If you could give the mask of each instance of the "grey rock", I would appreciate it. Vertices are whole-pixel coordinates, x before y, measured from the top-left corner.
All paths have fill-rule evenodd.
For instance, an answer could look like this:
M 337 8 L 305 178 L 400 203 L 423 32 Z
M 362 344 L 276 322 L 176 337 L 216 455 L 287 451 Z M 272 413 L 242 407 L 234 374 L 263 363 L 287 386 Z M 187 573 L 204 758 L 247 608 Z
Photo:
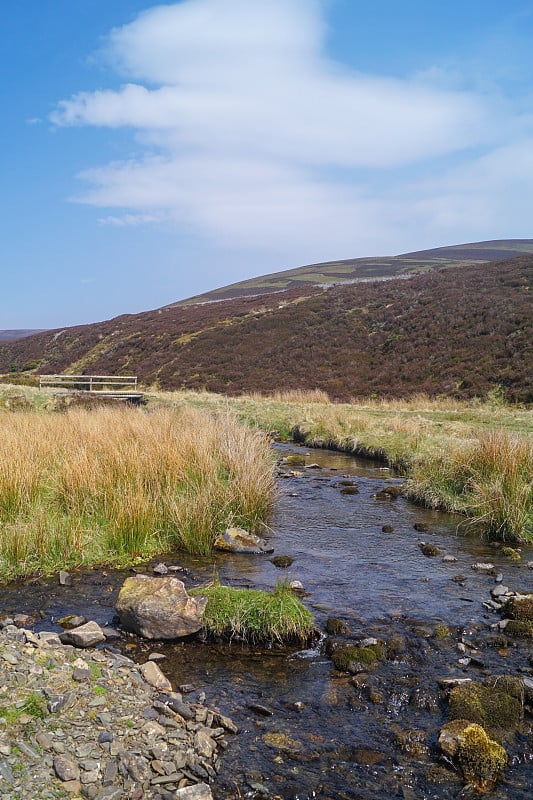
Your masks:
M 64 707 L 65 703 L 65 695 L 56 695 L 49 697 L 47 705 L 48 711 L 51 713 L 56 713 L 60 711 Z
M 52 740 L 51 735 L 44 731 L 40 731 L 36 736 L 35 739 L 38 745 L 44 750 L 50 750 L 52 747 Z
M 14 777 L 12 769 L 10 764 L 8 760 L 3 757 L 0 761 L 0 778 L 7 783 L 12 784 Z
M 139 669 L 145 681 L 155 688 L 165 690 L 172 690 L 172 686 L 170 682 L 162 672 L 155 662 L 149 661 L 144 664 L 140 665 Z
M 126 579 L 120 591 L 116 607 L 123 627 L 149 639 L 175 639 L 189 635 L 200 630 L 207 601 L 205 597 L 191 597 L 187 594 L 183 582 L 174 577 L 166 576 L 159 578 L 139 575 Z
M 81 772 L 80 777 L 81 783 L 85 785 L 90 784 L 96 784 L 100 777 L 100 769 L 93 769 L 95 770 L 85 771 Z
M 178 714 L 184 719 L 188 721 L 194 718 L 195 714 L 188 705 L 185 704 L 177 698 L 170 697 L 164 701 L 167 706 L 173 711 Z
M 87 648 L 92 647 L 105 641 L 105 636 L 99 625 L 95 621 L 91 621 L 71 630 L 64 631 L 59 637 L 63 644 L 69 644 L 79 648 Z
M 205 732 L 201 730 L 196 732 L 194 740 L 194 746 L 197 753 L 202 757 L 210 760 L 217 748 L 215 741 Z
M 61 641 L 57 633 L 51 632 L 43 632 L 38 633 L 39 645 L 41 646 L 52 647 L 61 646 Z
M 58 778 L 63 781 L 79 780 L 80 772 L 78 765 L 69 757 L 62 755 L 57 755 L 53 761 L 53 767 Z
M 142 783 L 146 780 L 150 779 L 151 775 L 151 771 L 149 761 L 144 757 L 131 754 L 127 754 L 123 757 L 122 761 L 128 773 L 135 782 Z
M 274 549 L 263 539 L 241 528 L 230 527 L 217 537 L 214 543 L 215 549 L 227 552 L 247 554 L 252 554 L 271 553 Z
M 168 775 L 160 775 L 151 779 L 151 785 L 162 785 L 172 783 L 178 783 L 183 777 L 183 773 L 179 772 L 173 772 Z
M 176 800 L 212 800 L 213 796 L 210 787 L 204 783 L 200 783 L 193 786 L 184 787 L 176 791 L 175 796 Z
M 120 800 L 124 797 L 123 793 L 123 789 L 120 787 L 109 786 L 100 790 L 95 796 L 94 800 Z
M 28 743 L 23 740 L 17 740 L 16 743 L 21 753 L 31 760 L 31 761 L 38 762 L 41 760 L 41 755 L 32 747 Z
M 160 575 L 164 575 L 168 574 L 169 570 L 167 566 L 164 563 L 160 563 L 154 567 L 153 570 L 154 573 Z
M 164 654 L 156 652 L 153 652 L 149 654 L 148 659 L 149 661 L 160 662 L 166 660 L 167 657 Z
M 60 585 L 66 586 L 70 586 L 72 583 L 72 579 L 71 574 L 64 570 L 61 570 L 59 574 L 59 581 Z
M 73 680 L 77 682 L 85 683 L 90 681 L 90 673 L 89 669 L 75 668 L 73 671 L 72 676 Z
M 116 763 L 113 761 L 106 762 L 104 776 L 102 782 L 103 786 L 111 786 L 115 780 L 118 772 Z
M 506 594 L 509 592 L 509 588 L 501 584 L 491 589 L 491 594 L 493 598 L 497 598 L 498 597 Z

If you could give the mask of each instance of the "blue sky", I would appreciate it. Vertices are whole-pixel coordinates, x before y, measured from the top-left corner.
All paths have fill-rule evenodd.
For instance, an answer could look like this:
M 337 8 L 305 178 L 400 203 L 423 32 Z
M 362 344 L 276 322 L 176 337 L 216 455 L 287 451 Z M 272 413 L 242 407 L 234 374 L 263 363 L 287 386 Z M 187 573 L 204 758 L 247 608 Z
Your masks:
M 2 7 L 0 39 L 2 117 L 0 158 L 1 260 L 0 328 L 61 327 L 145 310 L 248 277 L 323 260 L 385 254 L 482 239 L 531 237 L 531 199 L 533 195 L 533 7 L 530 0 L 449 0 L 445 3 L 410 0 L 191 0 L 160 5 L 143 0 L 12 0 Z

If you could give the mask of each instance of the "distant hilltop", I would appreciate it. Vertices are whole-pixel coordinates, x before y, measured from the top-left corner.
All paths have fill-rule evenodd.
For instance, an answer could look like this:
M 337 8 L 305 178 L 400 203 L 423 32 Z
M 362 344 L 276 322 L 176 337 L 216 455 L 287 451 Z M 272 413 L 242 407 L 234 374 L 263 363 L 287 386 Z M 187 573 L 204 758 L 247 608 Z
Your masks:
M 27 337 L 36 334 L 44 332 L 47 329 L 15 329 L 11 330 L 0 330 L 0 342 L 7 342 Z
M 36 373 L 105 374 L 137 374 L 141 384 L 169 389 L 207 390 L 229 395 L 320 389 L 337 401 L 360 397 L 405 397 L 416 393 L 463 398 L 492 396 L 516 402 L 533 403 L 533 239 L 473 243 L 410 253 L 398 256 L 356 259 L 311 265 L 242 282 L 154 310 L 136 314 L 124 314 L 108 321 L 48 331 L 0 343 L 0 371 L 6 380 L 32 381 Z
M 463 266 L 504 260 L 520 255 L 533 254 L 533 239 L 505 239 L 455 245 L 406 253 L 398 255 L 360 258 L 323 262 L 286 270 L 234 283 L 172 304 L 183 305 L 268 293 L 298 286 L 323 285 L 383 279 L 418 274 L 453 266 Z

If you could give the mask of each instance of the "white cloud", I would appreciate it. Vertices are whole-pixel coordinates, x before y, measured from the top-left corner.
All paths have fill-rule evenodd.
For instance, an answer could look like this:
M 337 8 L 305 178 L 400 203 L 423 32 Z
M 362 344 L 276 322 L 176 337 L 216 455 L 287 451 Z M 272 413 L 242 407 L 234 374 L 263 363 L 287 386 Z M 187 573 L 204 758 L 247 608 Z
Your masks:
M 83 173 L 81 177 L 94 185 L 79 200 L 100 207 L 122 209 L 125 214 L 103 218 L 104 223 L 123 226 L 168 219 L 189 227 L 218 245 L 266 248 L 315 259 L 412 246 L 414 231 L 423 226 L 418 242 L 423 245 L 425 236 L 453 235 L 471 221 L 472 236 L 488 220 L 507 218 L 511 209 L 485 195 L 496 193 L 518 150 L 495 149 L 502 134 L 529 127 L 530 120 L 502 120 L 500 100 L 452 88 L 433 64 L 419 77 L 388 79 L 354 72 L 326 58 L 323 51 L 325 28 L 320 0 L 186 0 L 178 4 L 155 7 L 109 35 L 107 55 L 128 82 L 121 89 L 80 93 L 60 103 L 51 118 L 59 126 L 92 125 L 112 128 L 129 127 L 136 133 L 141 153 L 137 159 L 109 164 Z M 405 166 L 413 170 L 421 166 L 434 177 L 405 185 Z M 470 166 L 450 169 L 443 178 L 447 158 L 455 154 Z M 513 183 L 531 186 L 532 175 L 526 169 Z M 490 154 L 483 157 L 474 151 L 482 147 Z

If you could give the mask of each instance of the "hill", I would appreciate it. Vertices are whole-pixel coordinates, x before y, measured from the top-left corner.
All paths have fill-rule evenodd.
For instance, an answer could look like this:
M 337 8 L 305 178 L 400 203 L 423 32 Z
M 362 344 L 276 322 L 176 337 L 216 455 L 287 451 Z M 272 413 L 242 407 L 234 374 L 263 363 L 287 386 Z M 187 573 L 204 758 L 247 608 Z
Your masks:
M 136 315 L 126 315 L 101 323 L 43 333 L 0 346 L 0 372 L 19 370 L 43 372 L 136 373 L 145 384 L 158 383 L 163 389 L 194 388 L 236 394 L 244 392 L 320 388 L 339 400 L 368 395 L 399 397 L 421 391 L 460 397 L 485 396 L 492 390 L 502 391 L 510 401 L 533 402 L 533 319 L 532 308 L 533 254 L 504 261 L 433 270 L 410 277 L 370 282 L 347 283 L 326 288 L 306 283 L 253 297 L 237 297 L 225 301 L 181 306 L 175 305 Z
M 13 330 L 0 330 L 0 342 L 5 341 L 11 341 L 33 335 L 39 333 L 43 331 L 43 329 L 15 329 Z
M 533 254 L 533 239 L 517 239 L 513 240 L 496 240 L 450 246 L 408 253 L 390 257 L 359 258 L 313 264 L 242 281 L 181 301 L 171 305 L 181 305 L 203 302 L 208 302 L 242 296 L 266 293 L 299 286 L 319 284 L 328 285 L 339 283 L 389 279 L 393 277 L 402 277 L 455 266 L 463 266 L 505 260 L 521 254 Z

